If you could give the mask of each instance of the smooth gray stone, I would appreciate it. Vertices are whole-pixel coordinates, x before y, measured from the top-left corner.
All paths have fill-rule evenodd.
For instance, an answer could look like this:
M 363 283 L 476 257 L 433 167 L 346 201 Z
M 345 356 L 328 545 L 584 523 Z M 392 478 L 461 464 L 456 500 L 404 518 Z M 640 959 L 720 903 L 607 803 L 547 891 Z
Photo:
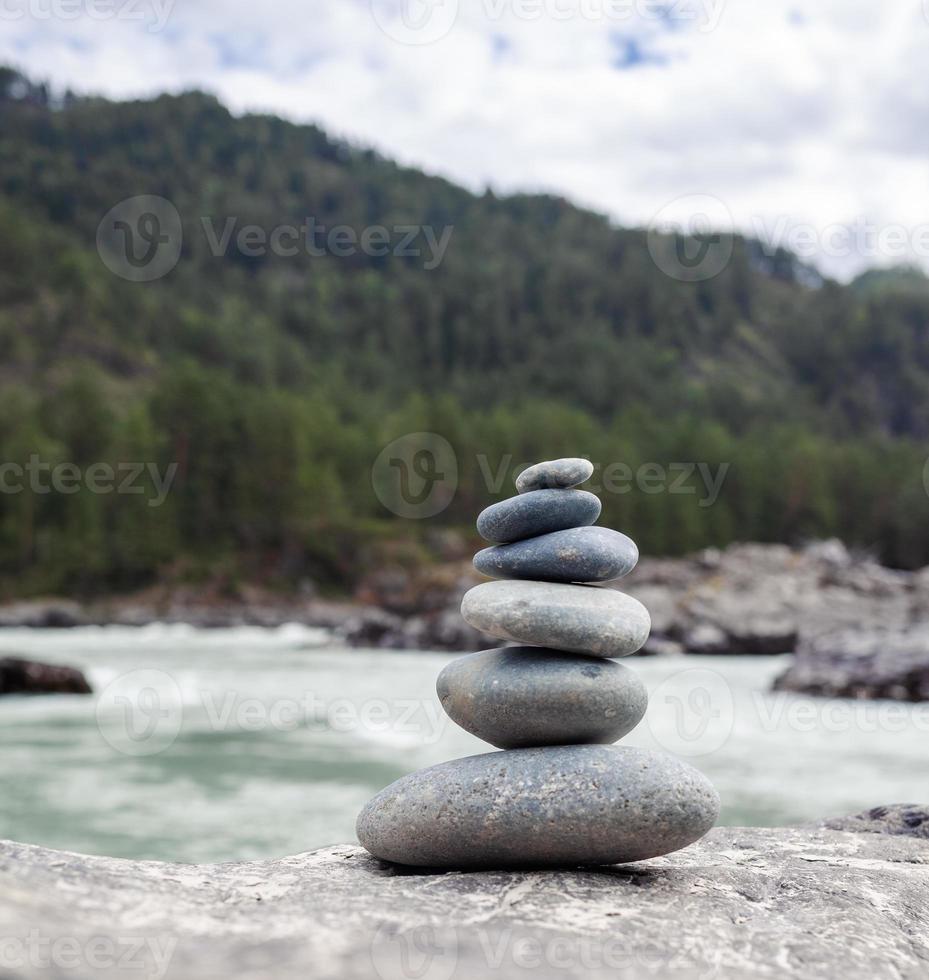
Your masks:
M 572 528 L 482 550 L 475 555 L 472 563 L 479 572 L 494 578 L 540 580 L 544 581 L 590 583 L 614 581 L 629 573 L 636 565 L 639 555 L 637 547 L 629 537 L 612 529 L 594 526 Z
M 374 856 L 403 865 L 455 869 L 602 865 L 639 861 L 675 851 L 699 839 L 715 824 L 720 801 L 713 786 L 700 772 L 672 757 L 629 746 L 572 745 L 493 752 L 451 761 L 403 777 L 376 795 L 363 809 L 355 826 L 360 842 Z
M 629 595 L 599 586 L 503 580 L 483 583 L 469 590 L 462 599 L 461 614 L 469 624 L 482 632 L 518 643 L 544 647 L 608 658 L 622 657 L 634 653 L 644 645 L 650 631 L 650 617 L 645 607 Z
M 485 540 L 495 543 L 507 543 L 564 529 L 592 525 L 599 517 L 601 510 L 601 501 L 596 496 L 585 491 L 573 490 L 553 490 L 547 489 L 512 497 L 489 506 L 477 518 L 477 530 Z
M 588 480 L 594 472 L 593 464 L 588 460 L 580 458 L 563 458 L 557 460 L 541 462 L 533 465 L 520 473 L 516 480 L 516 488 L 519 493 L 525 493 L 540 489 L 571 488 Z
M 445 712 L 461 727 L 495 747 L 507 749 L 539 746 L 615 742 L 631 731 L 643 718 L 649 701 L 646 688 L 636 673 L 621 664 L 599 658 L 532 647 L 516 647 L 489 650 L 458 658 L 444 668 L 437 679 L 437 692 Z

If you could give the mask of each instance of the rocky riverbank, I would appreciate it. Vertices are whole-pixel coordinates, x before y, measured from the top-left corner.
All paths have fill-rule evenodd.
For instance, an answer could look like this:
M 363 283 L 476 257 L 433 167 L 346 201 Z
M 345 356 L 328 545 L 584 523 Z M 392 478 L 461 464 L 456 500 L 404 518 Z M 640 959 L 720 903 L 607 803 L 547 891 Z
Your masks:
M 677 559 L 643 558 L 618 587 L 641 600 L 653 618 L 650 652 L 733 653 L 779 653 L 793 651 L 801 638 L 838 630 L 906 630 L 921 622 L 929 623 L 929 568 L 914 573 L 888 569 L 863 556 L 853 556 L 838 541 L 826 541 L 795 550 L 781 545 L 741 544 Z M 310 587 L 302 594 L 286 596 L 250 585 L 227 590 L 216 587 L 160 586 L 135 594 L 82 603 L 57 597 L 0 604 L 0 627 L 62 628 L 96 624 L 139 626 L 154 622 L 185 623 L 204 628 L 250 625 L 275 627 L 291 621 L 330 629 L 351 646 L 468 650 L 480 648 L 483 636 L 462 622 L 458 608 L 464 592 L 484 580 L 465 557 L 415 567 L 385 564 L 363 577 L 354 596 L 337 601 L 320 598 Z
M 636 864 L 584 870 L 411 874 L 379 862 L 355 845 L 341 845 L 280 860 L 205 866 L 176 865 L 79 856 L 20 844 L 0 843 L 0 973 L 23 978 L 85 976 L 175 978 L 315 978 L 319 980 L 428 980 L 538 978 L 715 978 L 719 979 L 842 977 L 852 980 L 915 980 L 929 973 L 929 814 L 926 807 L 884 807 L 815 828 L 718 828 L 684 851 Z
M 643 558 L 620 586 L 644 604 L 652 616 L 652 633 L 643 653 L 744 654 L 798 653 L 795 661 L 780 684 L 783 689 L 828 695 L 929 699 L 929 568 L 911 572 L 888 569 L 864 555 L 852 555 L 839 541 L 826 541 L 795 549 L 780 545 L 739 544 L 678 559 Z M 458 611 L 463 594 L 482 579 L 465 556 L 469 545 L 463 540 L 445 548 L 440 560 L 414 567 L 385 562 L 364 577 L 353 597 L 340 601 L 325 600 L 308 588 L 304 594 L 286 597 L 251 586 L 234 590 L 160 586 L 135 595 L 82 604 L 58 598 L 0 605 L 0 627 L 62 627 L 95 624 L 138 626 L 153 622 L 186 623 L 205 628 L 250 625 L 275 627 L 291 621 L 330 630 L 331 641 L 357 647 L 467 651 L 495 646 L 495 642 L 465 623 Z

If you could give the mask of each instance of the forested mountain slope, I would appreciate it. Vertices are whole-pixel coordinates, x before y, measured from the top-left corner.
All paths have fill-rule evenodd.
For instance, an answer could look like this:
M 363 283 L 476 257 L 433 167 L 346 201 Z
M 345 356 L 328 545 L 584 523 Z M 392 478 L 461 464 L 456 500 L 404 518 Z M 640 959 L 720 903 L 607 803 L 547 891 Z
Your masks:
M 0 582 L 4 591 L 124 589 L 167 574 L 227 573 L 288 584 L 308 576 L 327 584 L 350 585 L 369 550 L 438 525 L 466 525 L 489 498 L 481 464 L 578 451 L 602 464 L 728 463 L 720 493 L 709 505 L 697 479 L 694 495 L 642 489 L 604 494 L 606 522 L 631 530 L 647 552 L 677 552 L 734 539 L 788 540 L 835 533 L 903 566 L 929 562 L 929 507 L 922 471 L 929 431 L 929 283 L 920 275 L 870 274 L 848 287 L 819 280 L 787 253 L 768 254 L 758 243 L 736 238 L 729 263 L 711 279 L 690 284 L 667 276 L 651 256 L 644 231 L 622 229 L 557 197 L 477 195 L 306 127 L 265 116 L 233 117 L 212 97 L 197 92 L 130 104 L 50 95 L 7 69 L 0 78 L 0 459 L 76 463 L 140 461 L 178 472 L 161 506 L 149 506 L 155 494 L 23 492 L 0 494 Z M 373 494 L 368 474 L 381 448 L 399 435 L 424 429 L 445 435 L 458 453 L 460 489 L 448 510 L 428 521 L 398 523 Z M 130 282 L 108 269 L 97 250 L 97 229 L 109 209 L 139 194 L 170 200 L 184 228 L 177 265 L 152 282 Z M 245 226 L 299 228 L 315 221 L 314 253 L 278 254 L 236 239 Z M 336 226 L 388 229 L 385 247 L 347 249 L 325 237 Z

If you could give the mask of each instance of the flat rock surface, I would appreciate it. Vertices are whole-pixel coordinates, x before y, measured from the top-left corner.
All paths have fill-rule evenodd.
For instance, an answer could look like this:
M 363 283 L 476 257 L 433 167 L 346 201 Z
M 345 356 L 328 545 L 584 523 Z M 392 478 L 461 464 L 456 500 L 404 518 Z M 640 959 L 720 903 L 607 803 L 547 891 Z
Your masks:
M 486 980 L 538 978 L 668 978 L 924 980 L 929 972 L 929 842 L 913 837 L 813 829 L 718 828 L 698 843 L 676 854 L 630 866 L 570 872 L 399 874 L 355 846 L 342 845 L 279 860 L 208 866 L 186 866 L 79 856 L 13 843 L 0 843 L 0 933 L 4 938 L 0 976 L 70 978 L 92 976 L 301 980 Z M 10 955 L 27 957 L 31 933 L 41 956 L 57 939 L 76 944 L 79 967 L 10 966 Z M 108 970 L 86 967 L 92 940 L 110 942 L 125 962 Z M 170 954 L 159 960 L 146 953 L 148 941 Z

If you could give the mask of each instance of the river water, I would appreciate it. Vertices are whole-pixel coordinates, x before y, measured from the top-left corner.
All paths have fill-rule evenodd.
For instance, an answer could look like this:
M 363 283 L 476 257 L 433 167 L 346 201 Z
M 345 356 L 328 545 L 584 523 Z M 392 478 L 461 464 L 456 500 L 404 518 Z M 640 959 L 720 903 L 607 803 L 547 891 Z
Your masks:
M 81 852 L 196 862 L 275 857 L 354 839 L 354 814 L 375 791 L 411 770 L 489 748 L 451 723 L 440 710 L 434 690 L 435 676 L 452 655 L 416 652 L 352 651 L 327 646 L 325 633 L 302 627 L 200 631 L 189 627 L 156 625 L 139 629 L 105 627 L 65 631 L 7 630 L 0 632 L 0 655 L 14 654 L 83 668 L 94 687 L 94 697 L 0 698 L 0 837 Z M 649 713 L 627 743 L 674 752 L 707 774 L 721 793 L 723 824 L 780 825 L 854 812 L 879 804 L 929 799 L 929 705 L 836 701 L 769 693 L 771 681 L 787 664 L 783 657 L 631 658 L 650 691 Z

